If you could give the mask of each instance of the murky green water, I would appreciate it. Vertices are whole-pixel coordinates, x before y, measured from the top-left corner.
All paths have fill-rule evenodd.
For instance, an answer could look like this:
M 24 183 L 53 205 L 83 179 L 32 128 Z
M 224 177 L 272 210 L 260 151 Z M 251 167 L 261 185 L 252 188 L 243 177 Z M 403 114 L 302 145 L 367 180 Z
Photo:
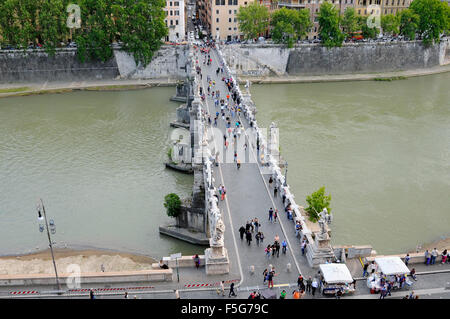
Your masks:
M 169 102 L 169 98 L 174 92 L 174 88 L 156 88 L 146 90 L 115 92 L 84 92 L 0 99 L 0 254 L 13 254 L 29 252 L 47 247 L 48 243 L 45 233 L 39 233 L 36 208 L 37 198 L 42 197 L 49 217 L 54 219 L 57 226 L 57 234 L 53 237 L 58 246 L 106 248 L 147 254 L 158 257 L 177 252 L 192 253 L 200 248 L 158 234 L 158 225 L 170 220 L 165 214 L 162 197 L 171 191 L 183 196 L 191 194 L 193 177 L 166 170 L 163 164 L 167 157 L 169 122 L 174 119 L 177 103 Z
M 332 196 L 331 206 L 334 214 L 332 229 L 334 244 L 372 244 L 378 252 L 393 253 L 415 248 L 417 244 L 432 241 L 450 233 L 450 73 L 391 82 L 357 82 L 252 86 L 252 95 L 258 110 L 257 117 L 261 127 L 267 126 L 274 120 L 280 128 L 281 152 L 288 162 L 288 180 L 299 204 L 306 205 L 305 197 L 323 185 Z
M 172 191 L 187 197 L 192 191 L 192 177 L 166 170 L 163 165 L 167 155 L 169 123 L 175 116 L 176 103 L 168 102 L 174 88 L 156 88 L 147 90 L 115 92 L 83 92 L 0 99 L 0 254 L 14 254 L 34 251 L 47 247 L 46 235 L 39 233 L 35 204 L 39 196 L 43 198 L 48 214 L 57 223 L 57 233 L 54 238 L 58 246 L 106 248 L 147 254 L 157 257 L 177 252 L 192 253 L 200 248 L 158 235 L 158 225 L 168 221 L 162 204 L 164 195 Z M 274 121 L 280 126 L 281 152 L 289 162 L 288 181 L 300 204 L 306 205 L 304 198 L 323 184 L 331 195 L 334 220 L 332 227 L 334 244 L 372 244 L 376 250 L 383 253 L 398 252 L 449 234 L 450 216 L 450 73 L 391 82 L 359 82 L 252 86 L 253 97 L 258 109 L 257 117 L 261 127 Z

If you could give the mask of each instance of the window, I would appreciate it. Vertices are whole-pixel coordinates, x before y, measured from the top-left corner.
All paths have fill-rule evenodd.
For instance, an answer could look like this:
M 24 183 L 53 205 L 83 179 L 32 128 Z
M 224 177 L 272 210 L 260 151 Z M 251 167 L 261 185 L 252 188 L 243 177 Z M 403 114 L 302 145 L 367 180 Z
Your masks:
M 174 11 L 170 10 L 170 16 L 173 16 L 173 12 Z
M 216 22 L 218 23 L 219 22 L 219 18 L 216 18 Z
M 219 14 L 219 10 L 216 10 L 216 14 Z
M 229 18 L 229 22 L 232 22 L 231 18 Z
M 172 27 L 173 23 L 173 20 L 170 20 L 170 24 Z
M 174 1 L 174 6 L 178 6 L 177 7 L 179 6 L 179 2 L 177 0 L 175 3 Z
M 219 31 L 219 28 L 217 26 L 216 31 Z
M 231 15 L 232 14 L 232 10 L 229 10 L 229 14 Z
M 171 1 L 170 4 L 171 8 L 173 6 Z
M 228 29 L 230 32 L 232 28 L 230 27 Z
M 216 0 L 216 5 L 220 5 L 220 0 Z
M 176 10 L 175 13 L 176 16 L 179 16 L 179 10 Z
M 234 14 L 237 14 L 237 10 L 234 10 Z
M 238 0 L 233 0 L 233 5 L 238 5 Z
M 180 24 L 179 23 L 179 21 L 178 20 L 174 20 L 176 21 L 176 25 Z
M 234 22 L 236 23 L 237 22 L 237 18 L 234 18 Z
M 225 0 L 221 0 L 221 5 L 225 5 Z
M 228 5 L 232 5 L 233 1 L 234 0 L 228 0 Z

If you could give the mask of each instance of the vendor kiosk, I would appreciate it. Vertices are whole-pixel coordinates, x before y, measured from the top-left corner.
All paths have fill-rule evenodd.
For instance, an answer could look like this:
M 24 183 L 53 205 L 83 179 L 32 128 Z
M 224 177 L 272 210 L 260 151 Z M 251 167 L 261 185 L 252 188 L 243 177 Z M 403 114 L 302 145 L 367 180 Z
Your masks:
M 382 288 L 382 276 L 388 281 L 394 276 L 407 276 L 410 272 L 409 268 L 405 264 L 400 257 L 379 257 L 375 258 L 375 262 L 377 269 L 375 273 L 371 274 L 367 280 L 367 286 L 371 289 L 371 293 L 375 293 L 379 292 Z M 403 286 L 409 286 L 413 283 L 410 280 L 406 279 L 406 284 Z
M 355 291 L 354 280 L 350 272 L 345 264 L 333 263 L 328 264 L 320 264 L 320 272 L 323 278 L 322 283 L 320 287 L 321 291 L 324 295 L 334 295 L 340 290 L 343 294 L 352 293 Z

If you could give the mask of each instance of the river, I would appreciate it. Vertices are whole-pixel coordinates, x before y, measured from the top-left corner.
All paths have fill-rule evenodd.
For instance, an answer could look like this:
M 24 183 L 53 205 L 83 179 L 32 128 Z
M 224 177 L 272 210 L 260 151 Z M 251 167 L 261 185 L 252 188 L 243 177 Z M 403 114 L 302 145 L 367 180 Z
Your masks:
M 272 121 L 278 123 L 282 156 L 288 161 L 288 181 L 299 205 L 306 206 L 306 197 L 323 185 L 332 197 L 331 206 L 334 218 L 332 228 L 333 244 L 371 244 L 378 253 L 399 253 L 450 234 L 450 73 L 389 82 L 368 81 L 332 83 L 269 85 L 252 86 L 252 96 L 258 110 L 257 117 L 260 127 L 268 127 Z
M 112 92 L 79 92 L 0 99 L 0 255 L 27 253 L 47 248 L 46 234 L 39 232 L 35 205 L 39 197 L 43 198 L 48 216 L 56 221 L 57 231 L 54 240 L 58 247 L 103 248 L 144 254 L 159 258 L 178 251 L 189 255 L 202 249 L 159 234 L 158 225 L 168 221 L 163 205 L 163 196 L 172 191 L 185 198 L 191 194 L 193 177 L 164 169 L 169 143 L 169 122 L 174 119 L 177 103 L 168 101 L 175 88 L 153 88 L 144 90 Z M 398 253 L 450 233 L 450 73 L 390 82 L 358 82 L 268 85 L 252 86 L 251 91 L 258 110 L 257 117 L 261 127 L 275 121 L 280 128 L 281 152 L 288 162 L 288 180 L 299 204 L 306 205 L 304 197 L 323 185 L 332 196 L 331 206 L 334 217 L 332 235 L 334 244 L 371 244 L 380 253 Z
M 156 257 L 179 252 L 188 253 L 199 252 L 198 247 L 159 234 L 158 225 L 168 221 L 163 204 L 163 198 L 167 193 L 174 192 L 185 198 L 192 192 L 193 177 L 168 170 L 164 166 L 169 145 L 169 122 L 175 119 L 175 109 L 179 105 L 168 100 L 174 92 L 174 88 L 155 88 L 146 90 L 105 92 L 81 92 L 0 99 L 0 255 L 32 252 L 48 247 L 47 234 L 39 232 L 36 203 L 39 196 L 43 199 L 48 217 L 54 219 L 57 231 L 54 237 L 57 247 L 102 248 L 145 254 Z

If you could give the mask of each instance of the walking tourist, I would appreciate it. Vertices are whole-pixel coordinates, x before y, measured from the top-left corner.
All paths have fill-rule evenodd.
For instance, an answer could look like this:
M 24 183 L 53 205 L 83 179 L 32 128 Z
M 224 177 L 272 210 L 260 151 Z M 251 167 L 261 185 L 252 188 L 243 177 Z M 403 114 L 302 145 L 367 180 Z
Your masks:
M 249 246 L 250 246 L 252 239 L 252 235 L 250 231 L 247 231 L 246 235 L 246 239 Z
M 272 206 L 269 210 L 269 221 L 273 222 L 273 211 Z
M 232 283 L 231 282 L 230 287 L 229 297 L 234 296 L 236 296 L 234 289 L 234 283 Z
M 246 232 L 246 228 L 245 230 L 244 226 L 242 226 L 239 228 L 240 238 L 242 240 L 243 240 L 245 232 Z

